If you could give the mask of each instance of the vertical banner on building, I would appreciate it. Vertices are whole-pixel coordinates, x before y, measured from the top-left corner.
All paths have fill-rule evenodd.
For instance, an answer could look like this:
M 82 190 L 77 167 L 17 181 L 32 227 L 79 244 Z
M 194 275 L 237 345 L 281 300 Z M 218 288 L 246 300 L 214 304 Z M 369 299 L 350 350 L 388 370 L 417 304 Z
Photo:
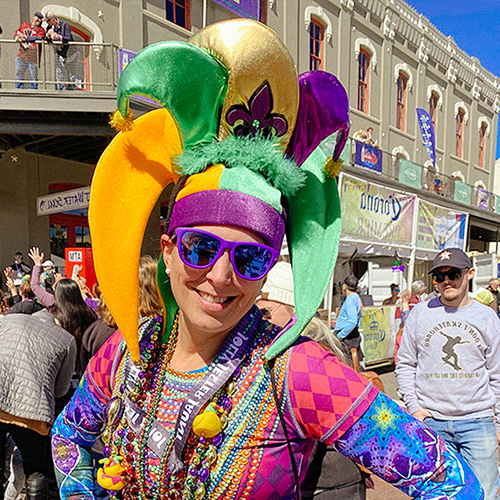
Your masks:
M 457 247 L 465 250 L 465 243 L 467 220 L 467 214 L 453 211 L 436 205 L 419 200 L 417 231 L 415 246 L 420 249 L 430 249 L 438 251 L 448 247 Z
M 260 18 L 260 0 L 213 0 L 214 2 L 223 6 L 229 10 L 237 14 L 242 17 L 247 18 L 253 19 L 259 22 Z
M 412 241 L 413 218 L 416 196 L 395 191 L 385 187 L 342 174 L 340 197 L 341 195 L 341 211 L 343 215 L 341 225 L 341 233 L 343 238 L 361 239 L 388 245 L 410 245 Z
M 375 146 L 370 145 L 362 142 L 356 141 L 355 158 L 355 164 L 369 169 L 376 172 L 382 173 L 382 150 Z
M 434 126 L 431 118 L 428 112 L 420 108 L 416 108 L 419 123 L 424 146 L 425 146 L 428 155 L 434 167 L 435 165 L 436 158 L 435 147 L 435 135 Z

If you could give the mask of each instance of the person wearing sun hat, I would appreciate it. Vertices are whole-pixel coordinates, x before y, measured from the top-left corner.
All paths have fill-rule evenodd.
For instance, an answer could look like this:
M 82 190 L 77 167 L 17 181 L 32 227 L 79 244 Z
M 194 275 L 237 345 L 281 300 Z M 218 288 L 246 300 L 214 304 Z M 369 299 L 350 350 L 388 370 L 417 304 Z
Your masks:
M 470 298 L 468 294 L 469 284 L 475 273 L 468 255 L 459 248 L 448 248 L 443 250 L 433 259 L 431 272 L 440 296 L 429 301 L 418 303 L 405 320 L 404 330 L 396 370 L 400 390 L 407 408 L 417 418 L 423 421 L 446 441 L 452 449 L 458 450 L 474 471 L 485 491 L 485 500 L 498 500 L 497 491 L 500 484 L 497 460 L 497 441 L 500 436 L 500 335 L 500 321 L 492 308 Z
M 319 345 L 299 337 L 323 299 L 333 271 L 340 233 L 340 212 L 336 179 L 339 169 L 338 158 L 349 133 L 347 93 L 333 75 L 319 71 L 297 76 L 292 57 L 272 29 L 251 20 L 236 19 L 211 25 L 192 36 L 188 43 L 166 42 L 147 47 L 132 60 L 121 75 L 118 87 L 118 110 L 111 121 L 120 131 L 101 157 L 93 177 L 89 215 L 96 271 L 103 295 L 122 333 L 112 337 L 90 362 L 75 395 L 56 422 L 52 436 L 54 461 L 62 498 L 94 499 L 88 450 L 100 435 L 105 443 L 103 463 L 96 480 L 115 497 L 141 499 L 297 498 L 309 457 L 317 439 L 332 444 L 403 489 L 436 498 L 451 490 L 456 498 L 480 498 L 480 489 L 468 467 L 437 437 Z M 163 318 L 137 318 L 138 291 L 137 268 L 145 226 L 157 198 L 169 182 L 174 182 L 158 269 L 158 289 L 164 308 Z M 296 315 L 283 329 L 268 323 L 254 304 L 272 267 L 276 264 L 285 233 L 291 257 Z M 155 98 L 163 107 L 133 120 L 127 103 L 133 93 Z M 337 142 L 330 159 L 318 148 L 323 138 L 337 132 Z M 397 431 L 376 426 L 375 422 L 398 420 Z M 397 440 L 397 452 L 383 452 Z M 412 456 L 412 470 L 408 470 L 408 456 Z

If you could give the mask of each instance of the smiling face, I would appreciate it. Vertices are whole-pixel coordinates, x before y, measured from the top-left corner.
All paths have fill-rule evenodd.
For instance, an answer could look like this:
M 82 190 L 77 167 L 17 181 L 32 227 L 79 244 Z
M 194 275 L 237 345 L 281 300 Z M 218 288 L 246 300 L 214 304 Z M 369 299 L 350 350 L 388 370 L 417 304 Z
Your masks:
M 460 307 L 468 304 L 471 300 L 468 296 L 468 289 L 469 281 L 474 277 L 474 269 L 464 269 L 458 279 L 454 280 L 450 280 L 446 275 L 444 281 L 436 285 L 438 291 L 441 295 L 440 296 L 442 303 L 448 306 L 455 307 Z M 447 266 L 445 267 L 440 267 L 437 271 L 444 274 L 454 268 Z
M 206 269 L 198 269 L 190 267 L 182 262 L 178 254 L 177 244 L 168 235 L 163 235 L 161 239 L 162 251 L 166 266 L 170 271 L 170 279 L 172 291 L 180 310 L 179 323 L 179 334 L 188 333 L 193 336 L 220 341 L 228 334 L 252 306 L 264 283 L 266 278 L 255 281 L 246 280 L 237 276 L 234 271 L 230 260 L 229 251 L 226 249 L 220 258 L 210 267 Z M 265 243 L 260 237 L 247 230 L 230 226 L 195 226 L 198 228 L 230 241 Z

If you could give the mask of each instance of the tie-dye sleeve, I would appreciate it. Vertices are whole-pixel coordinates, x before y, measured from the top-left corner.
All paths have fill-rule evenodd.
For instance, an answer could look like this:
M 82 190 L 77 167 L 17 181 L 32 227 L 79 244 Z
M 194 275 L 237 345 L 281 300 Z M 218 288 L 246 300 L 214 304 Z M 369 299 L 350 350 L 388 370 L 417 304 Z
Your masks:
M 484 498 L 483 491 L 477 479 L 468 465 L 461 457 L 447 448 L 445 442 L 440 438 L 423 423 L 417 420 L 401 408 L 392 400 L 380 393 L 360 419 L 334 443 L 339 452 L 365 467 L 381 478 L 397 487 L 410 496 L 423 500 L 439 500 L 443 499 L 466 500 L 479 500 Z
M 112 394 L 112 379 L 116 366 L 120 359 L 120 345 L 123 339 L 118 331 L 102 347 L 90 362 L 71 400 L 56 420 L 52 432 L 52 444 L 53 456 L 56 474 L 62 500 L 76 498 L 83 500 L 91 500 L 95 499 L 94 488 L 92 453 L 90 449 L 98 439 L 105 425 L 104 417 L 107 404 Z

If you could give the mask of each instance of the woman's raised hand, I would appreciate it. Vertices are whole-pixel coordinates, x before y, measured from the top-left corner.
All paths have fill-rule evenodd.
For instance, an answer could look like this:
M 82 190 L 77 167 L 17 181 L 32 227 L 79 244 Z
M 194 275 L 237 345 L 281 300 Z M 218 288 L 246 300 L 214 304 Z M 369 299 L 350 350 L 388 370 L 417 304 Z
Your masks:
M 41 266 L 44 258 L 44 253 L 39 251 L 41 250 L 37 247 L 33 247 L 29 250 L 28 255 L 33 261 L 35 265 L 40 266 Z

